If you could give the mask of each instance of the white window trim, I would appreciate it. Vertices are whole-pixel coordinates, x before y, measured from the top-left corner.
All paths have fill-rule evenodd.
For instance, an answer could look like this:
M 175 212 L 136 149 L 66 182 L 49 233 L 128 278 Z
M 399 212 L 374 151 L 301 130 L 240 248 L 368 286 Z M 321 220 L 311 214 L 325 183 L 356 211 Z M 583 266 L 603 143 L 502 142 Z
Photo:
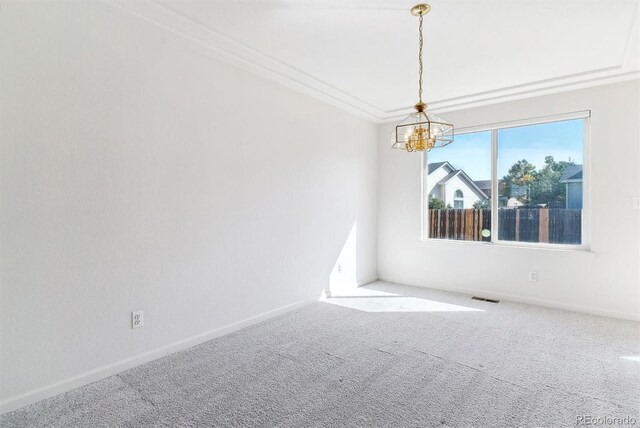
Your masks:
M 491 241 L 470 241 L 434 238 L 428 237 L 429 227 L 429 220 L 426 191 L 428 189 L 427 178 L 428 174 L 427 170 L 428 158 L 427 152 L 423 152 L 422 156 L 421 205 L 421 240 L 431 243 L 436 242 L 449 244 L 454 243 L 464 245 L 475 245 L 557 250 L 580 251 L 591 251 L 591 125 L 591 110 L 584 110 L 575 112 L 524 119 L 462 128 L 456 131 L 456 135 L 491 131 L 491 157 L 492 161 L 491 170 L 492 190 L 491 198 L 492 226 Z M 583 140 L 583 200 L 581 233 L 582 243 L 578 245 L 520 242 L 498 240 L 498 186 L 494 185 L 498 182 L 497 172 L 498 152 L 497 132 L 502 129 L 570 120 L 584 119 Z

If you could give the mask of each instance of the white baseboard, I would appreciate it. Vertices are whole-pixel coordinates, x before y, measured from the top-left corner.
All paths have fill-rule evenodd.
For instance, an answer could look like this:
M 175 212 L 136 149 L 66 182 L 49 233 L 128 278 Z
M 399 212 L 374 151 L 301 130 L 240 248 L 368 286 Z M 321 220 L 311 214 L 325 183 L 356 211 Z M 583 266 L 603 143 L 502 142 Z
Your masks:
M 268 319 L 299 308 L 319 300 L 319 297 L 313 297 L 274 309 L 185 339 L 147 352 L 106 365 L 42 388 L 8 398 L 0 403 L 0 415 L 68 391 L 97 381 L 145 363 L 225 335 Z
M 479 289 L 474 289 L 451 286 L 426 286 L 422 284 L 417 284 L 404 282 L 389 278 L 380 278 L 379 280 L 400 285 L 404 284 L 414 286 L 439 290 L 456 292 L 465 294 L 476 295 L 481 295 L 488 298 L 529 304 L 551 308 L 589 314 L 631 321 L 640 322 L 640 314 L 636 313 L 629 313 L 616 311 L 604 310 L 597 308 L 554 301 L 536 298 L 508 294 Z

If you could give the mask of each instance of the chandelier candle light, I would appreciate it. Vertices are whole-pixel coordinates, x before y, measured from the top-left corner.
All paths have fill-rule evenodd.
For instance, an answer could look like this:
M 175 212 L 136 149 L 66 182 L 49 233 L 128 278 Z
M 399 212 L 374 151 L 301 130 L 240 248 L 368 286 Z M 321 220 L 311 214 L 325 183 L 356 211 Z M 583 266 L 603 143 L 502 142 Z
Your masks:
M 418 57 L 419 61 L 419 101 L 415 106 L 416 112 L 409 115 L 396 126 L 395 130 L 392 134 L 392 148 L 404 150 L 411 152 L 429 151 L 434 148 L 443 147 L 453 142 L 454 136 L 454 126 L 433 113 L 427 112 L 427 105 L 422 101 L 423 67 L 422 53 L 423 49 L 423 18 L 432 8 L 427 4 L 418 4 L 411 9 L 411 13 L 419 18 L 419 53 Z

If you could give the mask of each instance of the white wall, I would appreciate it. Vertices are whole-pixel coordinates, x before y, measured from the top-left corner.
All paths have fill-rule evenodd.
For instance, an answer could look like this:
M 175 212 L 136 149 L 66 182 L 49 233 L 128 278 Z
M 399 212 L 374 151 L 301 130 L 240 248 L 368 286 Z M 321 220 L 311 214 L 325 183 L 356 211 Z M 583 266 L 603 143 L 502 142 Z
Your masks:
M 501 247 L 495 245 L 433 241 L 421 242 L 420 175 L 421 156 L 389 149 L 388 140 L 393 124 L 379 126 L 378 269 L 380 279 L 397 282 L 526 301 L 626 318 L 640 319 L 640 210 L 632 210 L 632 196 L 640 195 L 640 107 L 640 81 L 628 82 L 443 114 L 459 128 L 591 109 L 592 183 L 592 252 L 583 252 Z M 527 271 L 539 271 L 539 283 L 528 282 Z M 461 259 L 465 262 L 465 270 L 459 269 Z
M 1 301 L 0 312 L 0 410 L 6 411 L 239 326 L 249 319 L 320 295 L 349 236 L 356 236 L 356 279 L 362 283 L 376 278 L 376 126 L 329 106 L 219 61 L 213 52 L 175 34 L 98 2 L 3 2 L 0 17 L 0 122 L 0 256 Z M 138 309 L 145 310 L 145 327 L 131 331 L 129 312 Z

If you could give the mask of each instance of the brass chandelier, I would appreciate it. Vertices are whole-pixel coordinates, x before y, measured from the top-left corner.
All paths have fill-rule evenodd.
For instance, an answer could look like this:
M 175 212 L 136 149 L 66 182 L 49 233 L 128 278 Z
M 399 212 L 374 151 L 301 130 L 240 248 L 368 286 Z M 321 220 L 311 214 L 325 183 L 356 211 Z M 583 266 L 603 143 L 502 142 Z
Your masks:
M 419 101 L 414 107 L 417 111 L 409 115 L 396 126 L 392 136 L 392 148 L 415 152 L 429 151 L 434 148 L 444 147 L 454 141 L 454 126 L 436 115 L 427 111 L 427 105 L 422 101 L 423 83 L 423 17 L 431 10 L 431 6 L 427 4 L 418 4 L 411 9 L 411 13 L 419 18 L 419 79 L 418 83 L 419 89 Z

